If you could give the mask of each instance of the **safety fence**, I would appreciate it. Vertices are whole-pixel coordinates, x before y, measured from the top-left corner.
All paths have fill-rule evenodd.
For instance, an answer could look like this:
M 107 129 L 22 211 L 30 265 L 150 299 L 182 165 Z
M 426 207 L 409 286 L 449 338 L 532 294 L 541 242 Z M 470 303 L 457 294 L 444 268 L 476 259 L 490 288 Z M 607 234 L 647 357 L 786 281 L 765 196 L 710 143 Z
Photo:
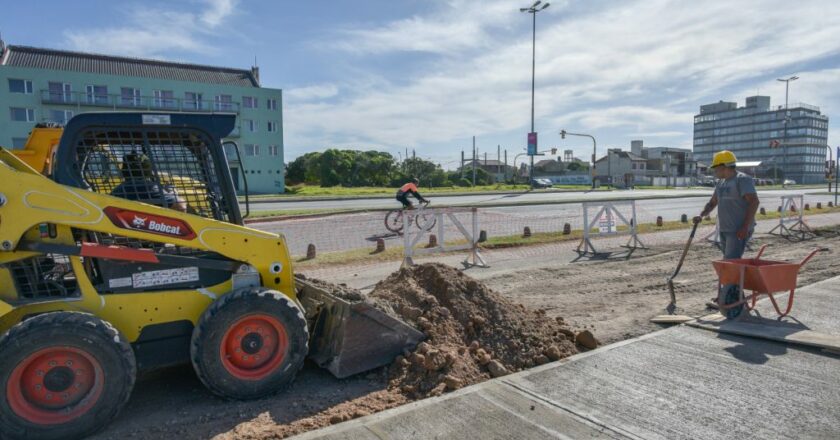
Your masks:
M 619 238 L 633 238 L 638 232 L 637 225 L 654 224 L 660 219 L 665 222 L 689 221 L 701 211 L 707 200 L 701 196 L 669 199 L 641 199 L 633 201 L 587 202 L 591 213 L 585 215 L 584 203 L 566 203 L 495 207 L 467 207 L 430 209 L 412 214 L 412 228 L 418 228 L 417 217 L 426 228 L 419 234 L 412 232 L 410 237 L 413 249 L 436 249 L 412 254 L 408 256 L 451 250 L 455 246 L 464 246 L 485 240 L 496 245 L 515 244 L 535 237 L 546 241 L 566 235 L 572 235 L 579 241 L 588 225 L 588 239 L 591 245 L 587 250 L 584 242 L 582 248 L 590 256 L 596 244 L 599 248 L 620 248 L 623 243 L 614 242 Z M 406 238 L 402 232 L 393 232 L 386 223 L 387 210 L 290 219 L 252 224 L 255 228 L 284 234 L 291 254 L 297 259 L 304 259 L 311 250 L 317 250 L 318 255 L 329 253 L 350 258 L 384 251 L 405 253 Z M 783 202 L 783 197 L 761 195 L 761 205 L 774 212 Z M 807 200 L 813 204 L 821 202 L 825 205 L 831 200 L 830 196 L 809 195 Z M 591 241 L 605 237 L 617 237 L 599 245 Z M 434 223 L 430 228 L 423 218 L 434 218 Z M 613 209 L 603 209 L 599 216 L 594 215 L 609 203 Z M 644 245 L 632 242 L 626 245 L 640 247 Z M 797 212 L 801 211 L 801 201 L 797 201 Z M 785 225 L 790 228 L 794 224 L 789 222 Z

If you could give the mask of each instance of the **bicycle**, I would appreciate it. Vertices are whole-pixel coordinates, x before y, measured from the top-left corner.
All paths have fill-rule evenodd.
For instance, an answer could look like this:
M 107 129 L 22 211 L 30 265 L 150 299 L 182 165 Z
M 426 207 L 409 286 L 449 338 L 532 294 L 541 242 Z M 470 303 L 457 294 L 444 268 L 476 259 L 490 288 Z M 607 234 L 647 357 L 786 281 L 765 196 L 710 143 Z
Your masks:
M 392 209 L 387 213 L 384 220 L 386 229 L 398 235 L 402 235 L 403 225 L 403 212 L 410 209 L 404 208 Z M 423 209 L 428 206 L 429 202 L 425 202 L 417 209 L 417 213 L 413 214 L 415 223 L 420 230 L 429 231 L 436 225 L 436 216 L 433 214 L 427 214 L 423 212 Z

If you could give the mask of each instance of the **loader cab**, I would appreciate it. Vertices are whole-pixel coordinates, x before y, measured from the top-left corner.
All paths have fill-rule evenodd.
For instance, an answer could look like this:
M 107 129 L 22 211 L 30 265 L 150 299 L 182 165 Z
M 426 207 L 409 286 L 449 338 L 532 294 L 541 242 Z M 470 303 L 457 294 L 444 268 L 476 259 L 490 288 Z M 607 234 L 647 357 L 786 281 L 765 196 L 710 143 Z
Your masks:
M 57 166 L 52 177 L 57 183 L 183 211 L 208 218 L 241 225 L 242 219 L 228 162 L 220 140 L 234 129 L 235 115 L 209 114 L 85 113 L 75 116 L 66 126 L 56 153 Z

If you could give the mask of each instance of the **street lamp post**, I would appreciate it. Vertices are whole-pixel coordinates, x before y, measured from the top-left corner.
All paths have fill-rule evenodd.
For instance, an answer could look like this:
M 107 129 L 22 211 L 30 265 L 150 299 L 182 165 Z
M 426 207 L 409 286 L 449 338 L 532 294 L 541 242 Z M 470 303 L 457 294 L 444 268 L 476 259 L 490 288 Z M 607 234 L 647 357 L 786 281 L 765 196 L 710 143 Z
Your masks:
M 784 130 L 782 148 L 783 146 L 783 180 L 787 175 L 787 154 L 786 150 L 787 146 L 787 138 L 788 126 L 790 119 L 790 114 L 788 98 L 789 98 L 789 83 L 800 78 L 794 75 L 788 78 L 783 78 L 777 79 L 777 81 L 784 82 L 786 83 L 785 108 Z M 784 187 L 784 181 L 783 184 Z
M 537 0 L 532 6 L 525 8 L 520 8 L 520 12 L 532 14 L 533 21 L 532 34 L 532 79 L 531 102 L 531 133 L 535 133 L 535 115 L 534 105 L 535 87 L 535 45 L 536 23 L 536 17 L 537 13 L 544 10 L 549 7 L 550 3 L 541 4 L 541 0 Z M 533 180 L 534 156 L 531 154 L 530 163 L 530 169 L 529 178 Z
M 566 135 L 571 136 L 587 137 L 591 139 L 593 143 L 592 166 L 591 170 L 592 178 L 592 188 L 595 189 L 595 164 L 597 157 L 597 147 L 596 140 L 593 135 L 568 132 L 564 129 L 560 131 L 561 139 L 565 139 Z M 609 153 L 607 156 L 609 162 Z

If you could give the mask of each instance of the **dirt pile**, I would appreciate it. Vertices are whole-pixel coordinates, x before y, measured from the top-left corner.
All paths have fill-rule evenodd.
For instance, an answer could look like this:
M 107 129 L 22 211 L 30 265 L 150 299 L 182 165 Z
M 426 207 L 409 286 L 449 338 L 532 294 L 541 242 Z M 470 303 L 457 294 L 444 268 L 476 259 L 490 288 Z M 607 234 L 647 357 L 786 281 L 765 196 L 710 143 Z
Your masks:
M 567 327 L 562 318 L 550 319 L 541 310 L 533 311 L 506 299 L 479 282 L 453 268 L 440 264 L 425 264 L 409 268 L 404 268 L 380 282 L 368 296 L 369 300 L 381 305 L 386 304 L 398 314 L 400 318 L 424 332 L 428 337 L 414 352 L 398 357 L 389 370 L 389 388 L 402 393 L 411 398 L 420 398 L 439 394 L 488 379 L 567 357 L 577 352 L 575 343 L 576 333 Z M 589 332 L 581 333 L 580 342 L 591 348 L 597 343 Z

